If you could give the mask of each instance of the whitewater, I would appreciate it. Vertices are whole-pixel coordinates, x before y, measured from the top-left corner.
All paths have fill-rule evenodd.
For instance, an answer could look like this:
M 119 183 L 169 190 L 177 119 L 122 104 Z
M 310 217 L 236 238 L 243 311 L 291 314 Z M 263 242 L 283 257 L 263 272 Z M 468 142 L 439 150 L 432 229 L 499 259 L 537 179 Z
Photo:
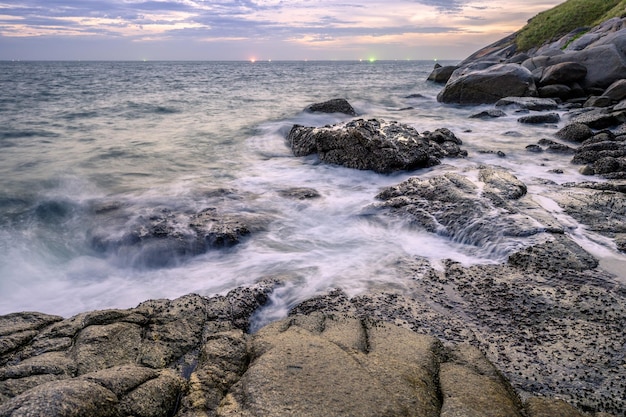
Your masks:
M 494 165 L 509 170 L 527 185 L 531 197 L 567 226 L 568 234 L 623 280 L 626 260 L 607 239 L 590 232 L 558 208 L 544 184 L 586 181 L 568 155 L 527 152 L 526 146 L 553 135 L 559 126 L 534 126 L 518 124 L 516 114 L 488 121 L 468 117 L 490 106 L 460 107 L 440 104 L 435 99 L 442 86 L 426 81 L 434 61 L 320 62 L 0 62 L 0 315 L 21 310 L 69 316 L 86 310 L 133 307 L 150 298 L 173 298 L 190 293 L 212 296 L 274 275 L 288 283 L 274 294 L 272 318 L 284 316 L 288 308 L 309 297 L 340 287 L 351 296 L 375 288 L 402 288 L 405 278 L 394 268 L 400 258 L 425 257 L 436 267 L 445 259 L 452 259 L 465 265 L 499 263 L 527 243 L 513 237 L 494 237 L 492 244 L 480 246 L 411 227 L 399 221 L 382 222 L 367 215 L 378 191 L 415 175 L 425 178 L 453 170 L 475 180 L 480 165 Z M 380 118 L 409 124 L 421 132 L 446 127 L 462 140 L 467 159 L 445 159 L 438 167 L 386 175 L 319 163 L 316 157 L 294 158 L 284 138 L 294 124 L 322 126 L 351 120 L 347 115 L 306 113 L 303 109 L 310 104 L 340 97 L 349 100 L 361 118 Z M 101 251 L 92 243 L 94 234 L 121 235 L 135 219 L 157 210 L 196 211 L 213 206 L 230 213 L 254 213 L 271 219 L 266 229 L 252 234 L 238 245 L 154 266 L 131 260 L 119 253 Z M 321 198 L 302 200 L 283 197 L 282 190 L 303 186 L 317 190 Z

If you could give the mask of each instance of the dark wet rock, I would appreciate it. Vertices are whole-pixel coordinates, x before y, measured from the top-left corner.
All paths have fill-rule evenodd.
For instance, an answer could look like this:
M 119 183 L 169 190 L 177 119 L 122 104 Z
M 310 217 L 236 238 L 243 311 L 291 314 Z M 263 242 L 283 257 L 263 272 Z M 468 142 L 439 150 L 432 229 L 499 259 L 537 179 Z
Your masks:
M 556 113 L 548 113 L 546 114 L 536 114 L 522 117 L 518 118 L 518 122 L 526 124 L 549 124 L 558 123 L 560 120 L 560 116 Z
M 314 199 L 321 197 L 321 194 L 316 190 L 312 188 L 300 187 L 296 188 L 292 188 L 281 190 L 280 189 L 279 193 L 282 197 L 299 200 L 303 200 Z
M 356 112 L 347 100 L 343 99 L 333 99 L 325 102 L 312 104 L 304 110 L 310 112 L 333 113 L 341 113 L 352 116 L 357 116 Z
M 586 125 L 593 129 L 602 129 L 616 126 L 626 121 L 626 116 L 623 111 L 617 112 L 610 112 L 606 109 L 595 109 L 576 116 L 571 119 L 571 123 L 581 123 Z
M 459 157 L 467 154 L 459 148 L 460 141 L 448 130 L 438 130 L 423 136 L 412 127 L 404 124 L 375 119 L 371 120 L 358 119 L 343 125 L 319 128 L 294 125 L 288 135 L 287 140 L 295 156 L 304 156 L 316 153 L 322 161 L 358 169 L 387 173 L 402 170 L 410 170 L 438 165 L 442 157 Z
M 557 138 L 574 142 L 580 143 L 593 136 L 593 130 L 585 124 L 581 123 L 572 123 L 567 125 L 554 134 Z
M 485 167 L 479 170 L 479 180 L 485 184 L 484 193 L 492 193 L 507 199 L 519 199 L 527 193 L 527 188 L 525 184 L 519 180 L 513 175 L 506 171 L 500 169 L 496 169 L 492 167 Z
M 589 182 L 578 184 L 566 184 L 566 189 L 552 196 L 567 214 L 586 226 L 589 230 L 600 233 L 610 238 L 615 238 L 626 232 L 626 185 L 622 182 L 614 182 L 602 183 Z
M 445 84 L 449 80 L 453 72 L 459 67 L 455 66 L 436 66 L 426 79 L 435 82 Z
M 184 258 L 204 253 L 209 250 L 233 246 L 239 243 L 250 234 L 264 229 L 269 219 L 263 216 L 244 213 L 232 214 L 220 212 L 212 206 L 196 213 L 175 211 L 169 208 L 153 209 L 148 214 L 136 217 L 131 228 L 120 237 L 104 235 L 100 230 L 92 231 L 91 244 L 94 249 L 103 252 L 116 252 L 120 258 L 131 264 L 157 267 L 175 264 Z
M 626 98 L 626 79 L 621 79 L 616 81 L 607 88 L 602 95 L 609 98 L 614 102 L 618 102 Z
M 497 101 L 495 104 L 496 107 L 504 107 L 511 106 L 519 108 L 528 110 L 537 111 L 554 110 L 558 108 L 558 104 L 554 100 L 545 98 L 529 97 L 506 97 Z
M 539 82 L 540 85 L 567 84 L 584 80 L 584 79 L 587 74 L 587 67 L 577 62 L 564 62 L 549 66 L 544 69 L 541 79 Z
M 492 154 L 496 155 L 501 158 L 505 158 L 506 156 L 506 155 L 503 151 L 487 150 L 479 150 L 478 153 L 483 154 Z
M 626 178 L 626 136 L 615 136 L 611 131 L 603 131 L 584 141 L 577 150 L 572 162 L 576 164 L 587 164 L 585 171 L 585 175 L 600 175 L 606 178 L 611 178 L 615 179 Z
M 483 111 L 479 113 L 471 115 L 470 118 L 490 119 L 502 117 L 506 116 L 506 114 L 504 111 L 497 109 L 488 109 L 490 110 Z
M 591 96 L 583 105 L 583 107 L 608 107 L 612 105 L 613 104 L 613 100 L 609 97 L 605 96 Z
M 527 145 L 525 148 L 527 151 L 535 153 L 539 153 L 543 152 L 543 148 L 540 146 L 536 144 L 530 144 L 532 145 Z
M 552 85 L 549 85 L 538 88 L 538 94 L 540 98 L 552 98 L 567 99 L 573 96 L 574 94 L 569 86 L 564 85 L 560 84 L 556 84 Z
M 548 151 L 556 153 L 571 154 L 575 153 L 576 151 L 575 149 L 561 143 L 545 138 L 538 141 L 538 145 L 546 147 Z
M 545 270 L 555 272 L 565 269 L 572 269 L 581 271 L 593 269 L 598 266 L 598 261 L 570 239 L 562 235 L 554 235 L 549 242 L 529 247 L 510 256 L 508 260 L 509 265 L 524 270 Z
M 452 77 L 437 97 L 438 101 L 445 103 L 474 104 L 496 103 L 501 98 L 512 96 L 525 96 L 536 95 L 536 88 L 531 72 L 516 64 L 500 64 L 491 66 L 483 70 L 471 71 L 456 78 Z
M 458 174 L 450 173 L 428 179 L 413 177 L 395 186 L 383 189 L 376 198 L 382 201 L 374 206 L 393 216 L 402 218 L 414 227 L 446 236 L 455 241 L 480 247 L 484 247 L 506 241 L 512 237 L 532 237 L 548 230 L 562 233 L 562 229 L 551 219 L 530 201 L 521 198 L 526 194 L 526 186 L 515 177 L 506 171 L 484 166 L 479 173 L 482 191 L 477 184 Z M 522 206 L 538 215 L 536 219 L 520 215 L 519 210 Z
M 411 94 L 405 97 L 407 99 L 426 99 L 429 98 L 421 94 L 417 93 L 415 94 Z

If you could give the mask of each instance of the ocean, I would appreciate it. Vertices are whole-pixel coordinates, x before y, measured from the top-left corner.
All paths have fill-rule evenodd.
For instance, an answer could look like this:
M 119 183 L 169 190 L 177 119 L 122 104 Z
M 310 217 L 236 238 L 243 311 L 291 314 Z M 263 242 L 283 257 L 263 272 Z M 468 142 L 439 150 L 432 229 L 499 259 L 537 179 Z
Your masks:
M 567 226 L 569 235 L 589 251 L 619 271 L 626 261 L 610 241 L 586 230 L 553 202 L 544 184 L 587 180 L 570 161 L 571 155 L 529 153 L 524 147 L 552 136 L 558 127 L 520 125 L 515 114 L 488 121 L 468 117 L 490 106 L 460 107 L 440 104 L 435 99 L 442 86 L 426 81 L 434 61 L 304 62 L 0 62 L 0 314 L 21 311 L 38 311 L 67 317 L 87 310 L 132 307 L 147 299 L 176 297 L 190 293 L 212 296 L 272 276 L 286 277 L 288 284 L 274 295 L 270 317 L 279 318 L 295 303 L 337 287 L 354 296 L 371 288 L 402 287 L 404 278 L 393 265 L 406 257 L 423 257 L 437 268 L 445 258 L 467 265 L 503 262 L 526 243 L 518 238 L 498 236 L 488 245 L 477 245 L 410 227 L 400 222 L 382 222 L 365 215 L 381 188 L 394 185 L 416 174 L 425 178 L 453 170 L 475 179 L 479 165 L 496 165 L 509 170 L 528 185 L 530 195 Z M 446 127 L 463 140 L 468 158 L 444 160 L 442 166 L 386 175 L 319 163 L 316 157 L 294 157 L 284 139 L 294 123 L 319 127 L 349 120 L 350 116 L 304 113 L 305 106 L 334 98 L 347 98 L 361 118 L 380 118 L 409 124 L 421 132 Z M 119 251 L 103 250 L 93 243 L 93 236 L 122 236 L 138 217 L 157 212 L 182 213 L 211 207 L 230 213 L 258 214 L 271 219 L 266 229 L 253 233 L 238 245 L 153 265 Z M 308 200 L 285 198 L 280 192 L 297 186 L 316 189 L 322 197 Z

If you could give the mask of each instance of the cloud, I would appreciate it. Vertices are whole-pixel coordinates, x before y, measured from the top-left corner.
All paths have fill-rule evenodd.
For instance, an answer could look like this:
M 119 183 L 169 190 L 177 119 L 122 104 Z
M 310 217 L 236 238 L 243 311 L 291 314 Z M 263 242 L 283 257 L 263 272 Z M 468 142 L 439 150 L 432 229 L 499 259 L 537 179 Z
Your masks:
M 544 9 L 549 3 L 558 4 L 560 0 L 527 0 L 522 4 L 499 0 L 365 0 L 359 2 L 323 0 L 205 0 L 22 0 L 17 3 L 0 0 L 0 60 L 2 56 L 2 41 L 7 39 L 46 38 L 47 46 L 62 37 L 148 43 L 179 41 L 200 45 L 208 43 L 228 45 L 235 51 L 235 43 L 265 44 L 276 49 L 287 50 L 294 45 L 298 47 L 360 48 L 368 42 L 379 44 L 386 42 L 416 48 L 425 42 L 436 44 L 452 44 L 467 45 L 468 39 L 459 38 L 463 33 L 480 43 L 490 36 L 489 43 L 497 39 L 504 32 L 516 30 L 531 16 Z

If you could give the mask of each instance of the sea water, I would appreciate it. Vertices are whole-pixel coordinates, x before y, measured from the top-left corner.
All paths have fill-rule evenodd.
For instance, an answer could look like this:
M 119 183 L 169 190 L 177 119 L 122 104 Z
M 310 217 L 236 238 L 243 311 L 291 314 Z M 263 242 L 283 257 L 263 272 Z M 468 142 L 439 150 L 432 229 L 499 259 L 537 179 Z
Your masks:
M 400 259 L 420 257 L 439 267 L 443 259 L 452 259 L 466 265 L 502 262 L 524 243 L 508 236 L 482 247 L 390 221 L 381 222 L 366 215 L 380 189 L 416 175 L 426 178 L 453 170 L 474 179 L 480 164 L 495 165 L 508 169 L 529 186 L 530 195 L 563 223 L 572 237 L 608 264 L 623 265 L 624 257 L 617 253 L 611 241 L 591 233 L 560 210 L 542 184 L 585 180 L 570 163 L 571 156 L 527 153 L 525 147 L 555 133 L 555 126 L 527 126 L 516 123 L 517 114 L 490 121 L 468 118 L 486 107 L 444 106 L 435 100 L 442 86 L 426 81 L 433 61 L 370 62 L 0 62 L 0 314 L 28 310 L 68 316 L 87 310 L 132 307 L 149 298 L 174 298 L 191 292 L 211 296 L 272 276 L 282 276 L 287 284 L 274 295 L 273 313 L 277 318 L 297 302 L 337 287 L 353 296 L 374 287 L 402 287 L 404 278 L 395 267 Z M 350 116 L 304 113 L 306 105 L 340 97 L 348 99 L 362 118 L 381 118 L 410 124 L 420 131 L 449 127 L 463 142 L 469 158 L 444 160 L 444 165 L 429 169 L 385 175 L 319 163 L 316 157 L 294 158 L 284 138 L 293 124 L 320 126 L 348 121 Z M 255 233 L 233 248 L 212 251 L 157 267 L 125 260 L 119 253 L 98 251 L 89 241 L 95 232 L 114 235 L 126 232 L 134 216 L 148 215 L 156 209 L 196 212 L 215 205 L 228 212 L 264 215 L 271 220 L 265 230 Z M 294 187 L 310 187 L 321 193 L 318 199 L 298 200 L 281 197 L 280 191 Z M 107 216 L 108 207 L 122 208 L 127 217 Z M 562 174 L 550 172 L 554 167 L 563 170 Z M 505 152 L 504 159 L 493 151 Z

